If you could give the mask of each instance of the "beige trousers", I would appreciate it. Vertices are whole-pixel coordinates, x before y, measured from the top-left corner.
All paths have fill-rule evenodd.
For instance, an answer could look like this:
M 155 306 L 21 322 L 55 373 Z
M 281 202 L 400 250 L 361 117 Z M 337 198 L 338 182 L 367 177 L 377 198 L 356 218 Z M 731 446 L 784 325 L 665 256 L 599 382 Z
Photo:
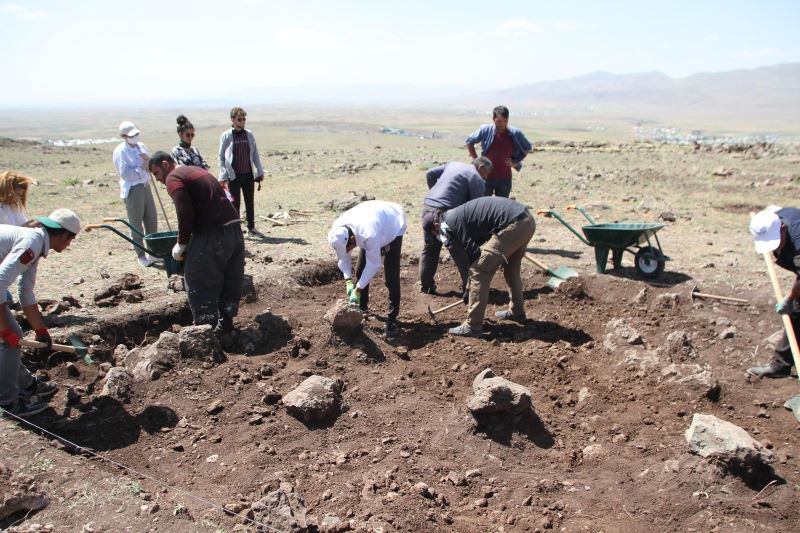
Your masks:
M 469 266 L 469 297 L 467 322 L 472 329 L 481 330 L 492 280 L 498 268 L 503 267 L 505 279 L 510 291 L 511 311 L 516 315 L 524 314 L 523 287 L 521 276 L 521 264 L 528 244 L 535 232 L 534 218 L 529 215 L 511 224 L 489 239 L 481 248 L 481 256 Z

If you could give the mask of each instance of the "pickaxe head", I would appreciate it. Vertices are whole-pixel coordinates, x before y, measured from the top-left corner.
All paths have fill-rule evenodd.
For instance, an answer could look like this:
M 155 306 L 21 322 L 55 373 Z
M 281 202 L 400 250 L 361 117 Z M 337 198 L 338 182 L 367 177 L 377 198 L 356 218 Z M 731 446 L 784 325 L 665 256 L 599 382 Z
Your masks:
M 435 322 L 436 322 L 436 318 L 430 306 L 430 304 L 428 304 L 427 307 L 427 311 L 431 319 Z

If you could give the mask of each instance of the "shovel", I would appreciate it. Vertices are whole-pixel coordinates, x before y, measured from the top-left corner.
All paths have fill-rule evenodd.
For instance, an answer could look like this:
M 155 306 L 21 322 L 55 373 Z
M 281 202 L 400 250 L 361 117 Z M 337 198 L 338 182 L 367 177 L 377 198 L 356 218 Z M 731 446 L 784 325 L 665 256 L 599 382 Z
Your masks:
M 64 345 L 53 343 L 51 350 L 75 354 L 82 357 L 85 363 L 90 364 L 96 363 L 88 353 L 88 349 L 77 335 L 74 334 L 69 336 L 70 345 Z M 19 344 L 21 346 L 32 348 L 44 348 L 48 345 L 42 342 L 20 339 Z
M 547 285 L 555 289 L 562 283 L 568 279 L 574 277 L 578 277 L 578 273 L 572 269 L 563 265 L 558 267 L 554 270 L 535 258 L 532 254 L 526 253 L 524 257 L 528 260 L 551 276 L 551 278 L 547 280 Z

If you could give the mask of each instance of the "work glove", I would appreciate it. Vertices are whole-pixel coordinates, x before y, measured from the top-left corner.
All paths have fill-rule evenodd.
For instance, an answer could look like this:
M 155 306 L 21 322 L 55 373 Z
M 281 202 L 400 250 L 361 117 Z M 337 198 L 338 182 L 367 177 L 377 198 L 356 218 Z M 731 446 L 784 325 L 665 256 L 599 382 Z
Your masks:
M 775 311 L 779 314 L 783 315 L 790 314 L 794 311 L 795 305 L 794 300 L 790 299 L 789 294 L 786 297 L 775 305 Z
M 349 299 L 349 303 L 355 305 L 360 305 L 360 298 L 361 294 L 359 290 L 354 289 L 350 292 Z
M 172 257 L 177 261 L 183 261 L 185 256 L 187 245 L 183 244 L 176 243 L 172 250 Z
M 352 279 L 347 279 L 345 283 L 346 287 L 346 294 L 349 299 L 351 295 L 355 288 L 355 285 Z
M 19 345 L 20 338 L 18 334 L 14 331 L 9 328 L 5 328 L 0 330 L 0 339 L 2 339 L 9 348 L 17 348 Z
M 42 327 L 35 330 L 35 341 L 45 343 L 47 346 L 43 348 L 38 348 L 35 353 L 40 357 L 45 357 L 49 356 L 52 352 L 52 346 L 53 342 L 51 337 L 46 327 Z

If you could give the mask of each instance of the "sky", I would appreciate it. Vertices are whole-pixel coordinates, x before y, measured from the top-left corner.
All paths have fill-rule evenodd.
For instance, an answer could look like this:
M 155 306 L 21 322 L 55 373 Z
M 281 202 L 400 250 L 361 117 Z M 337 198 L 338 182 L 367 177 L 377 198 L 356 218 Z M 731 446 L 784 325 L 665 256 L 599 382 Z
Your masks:
M 432 87 L 456 87 L 477 92 L 570 77 L 596 71 L 619 73 L 658 71 L 674 77 L 800 61 L 800 1 L 706 0 L 569 1 L 507 0 L 503 2 L 404 0 L 393 2 L 342 0 L 207 0 L 181 1 L 159 0 L 0 0 L 0 107 L 113 104 L 212 99 L 262 88 L 276 88 L 291 95 L 291 88 L 311 87 L 324 94 L 324 88 L 363 84 Z

